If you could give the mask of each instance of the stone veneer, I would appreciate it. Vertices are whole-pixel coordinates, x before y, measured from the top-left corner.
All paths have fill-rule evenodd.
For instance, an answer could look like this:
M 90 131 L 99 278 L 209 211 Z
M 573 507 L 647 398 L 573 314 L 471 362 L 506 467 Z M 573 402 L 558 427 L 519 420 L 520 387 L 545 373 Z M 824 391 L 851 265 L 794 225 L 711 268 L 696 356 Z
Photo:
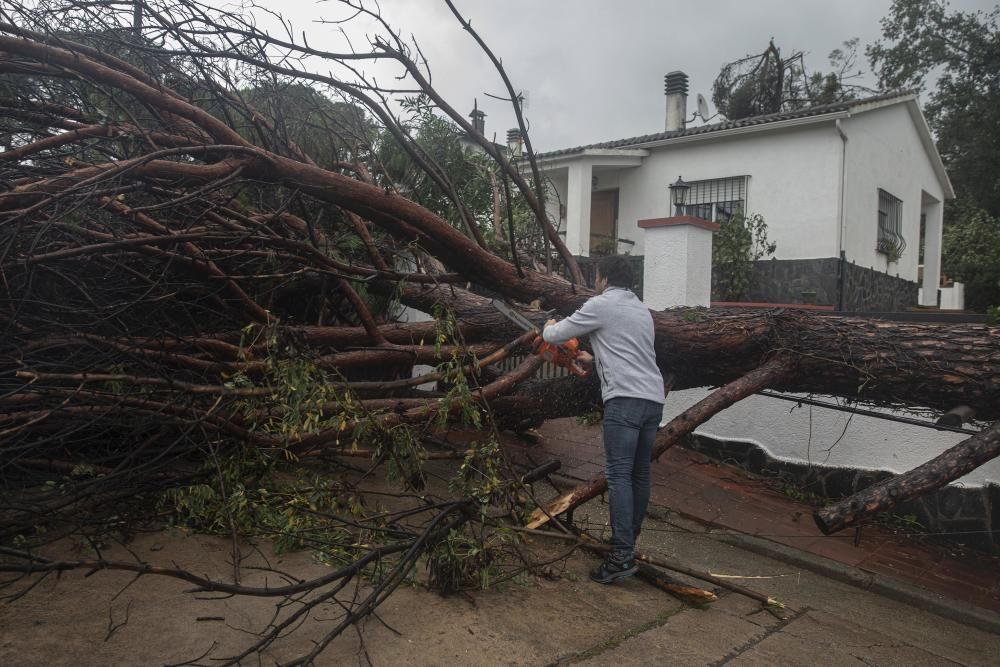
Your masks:
M 918 305 L 918 284 L 873 269 L 858 266 L 852 262 L 845 262 L 846 272 L 844 310 L 858 312 L 902 312 Z
M 835 310 L 840 304 L 841 266 L 845 270 L 843 310 L 854 312 L 901 312 L 917 305 L 918 289 L 917 283 L 906 280 L 835 258 L 780 260 L 774 259 L 758 261 L 754 268 L 753 285 L 749 294 L 742 301 L 762 303 L 831 305 Z M 713 293 L 713 300 L 718 300 L 718 295 Z

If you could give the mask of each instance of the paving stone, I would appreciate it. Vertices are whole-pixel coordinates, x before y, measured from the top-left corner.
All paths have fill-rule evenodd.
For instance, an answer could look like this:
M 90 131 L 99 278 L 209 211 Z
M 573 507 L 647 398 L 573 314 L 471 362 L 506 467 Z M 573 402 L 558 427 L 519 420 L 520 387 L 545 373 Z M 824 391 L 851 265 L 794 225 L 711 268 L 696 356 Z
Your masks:
M 741 645 L 766 634 L 766 628 L 713 606 L 705 610 L 689 609 L 669 617 L 664 624 L 625 640 L 619 645 L 602 652 L 578 664 L 592 667 L 607 665 L 625 666 L 663 664 L 690 665 L 711 664 L 720 660 Z M 712 633 L 711 639 L 705 636 L 705 629 L 711 627 Z
M 908 646 L 891 646 L 887 647 L 877 646 L 856 650 L 848 649 L 834 643 L 819 652 L 815 644 L 785 633 L 779 633 L 769 637 L 726 663 L 732 667 L 774 665 L 785 667 L 814 667 L 818 664 L 828 667 L 856 667 L 867 664 L 882 667 L 939 667 L 943 664 L 951 664 L 938 657 Z M 817 662 L 817 652 L 822 653 L 822 663 Z

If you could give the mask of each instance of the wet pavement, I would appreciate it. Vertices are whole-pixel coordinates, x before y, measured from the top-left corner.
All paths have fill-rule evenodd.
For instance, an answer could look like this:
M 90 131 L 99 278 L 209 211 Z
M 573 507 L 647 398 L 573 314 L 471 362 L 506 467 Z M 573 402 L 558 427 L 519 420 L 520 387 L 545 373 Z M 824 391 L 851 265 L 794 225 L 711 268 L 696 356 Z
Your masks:
M 1000 558 L 918 534 L 895 531 L 877 524 L 864 526 L 859 535 L 853 528 L 831 536 L 822 535 L 811 517 L 814 506 L 774 490 L 772 482 L 731 466 L 717 463 L 697 453 L 675 446 L 652 465 L 652 504 L 708 527 L 733 531 L 855 569 L 860 573 L 890 577 L 953 601 L 1000 613 Z M 583 481 L 603 472 L 603 455 L 600 426 L 581 426 L 573 418 L 547 421 L 539 430 L 536 442 L 505 436 L 506 449 L 514 460 L 530 465 L 556 458 L 563 462 L 559 474 L 570 480 Z

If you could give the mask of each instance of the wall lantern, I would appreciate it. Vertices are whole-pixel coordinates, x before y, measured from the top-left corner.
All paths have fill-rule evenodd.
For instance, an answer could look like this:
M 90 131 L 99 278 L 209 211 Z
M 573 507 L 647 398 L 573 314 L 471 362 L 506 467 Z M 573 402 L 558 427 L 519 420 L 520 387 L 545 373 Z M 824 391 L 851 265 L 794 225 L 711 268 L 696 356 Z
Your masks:
M 671 198 L 676 210 L 675 215 L 683 215 L 683 207 L 686 201 L 687 195 L 690 189 L 690 185 L 683 181 L 679 176 L 677 181 L 669 186 L 671 194 Z

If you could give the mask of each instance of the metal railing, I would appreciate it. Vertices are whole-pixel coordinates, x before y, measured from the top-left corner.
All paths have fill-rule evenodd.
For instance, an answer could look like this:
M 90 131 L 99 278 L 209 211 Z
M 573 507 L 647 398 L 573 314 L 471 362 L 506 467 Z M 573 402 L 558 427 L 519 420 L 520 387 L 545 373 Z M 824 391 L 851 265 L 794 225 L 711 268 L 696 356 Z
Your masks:
M 569 375 L 569 371 L 565 368 L 557 366 L 546 361 L 536 372 L 534 376 L 537 379 L 553 379 Z M 527 357 L 527 355 L 518 355 L 508 357 L 493 365 L 502 372 L 506 373 L 512 370 L 523 362 Z

